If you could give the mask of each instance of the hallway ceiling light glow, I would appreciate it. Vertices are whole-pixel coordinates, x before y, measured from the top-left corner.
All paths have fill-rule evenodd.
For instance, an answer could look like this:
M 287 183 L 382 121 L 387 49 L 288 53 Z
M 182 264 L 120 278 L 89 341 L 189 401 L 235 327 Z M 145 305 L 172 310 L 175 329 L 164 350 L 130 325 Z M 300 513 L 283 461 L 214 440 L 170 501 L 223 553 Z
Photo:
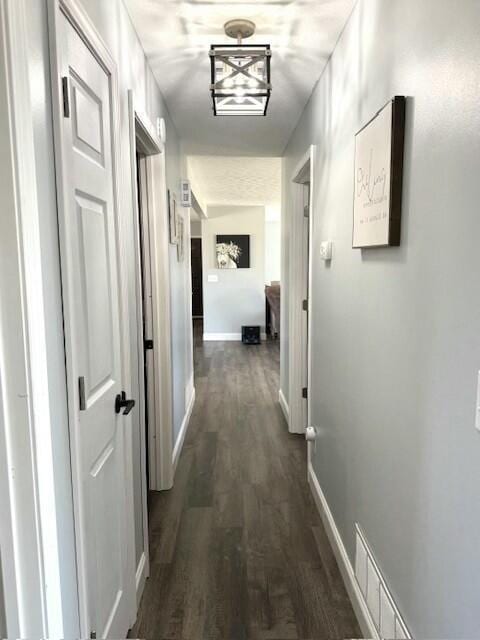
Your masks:
M 236 19 L 225 23 L 225 32 L 229 37 L 237 38 L 237 44 L 212 45 L 209 52 L 211 63 L 211 83 L 210 88 L 213 101 L 214 116 L 266 116 L 271 92 L 270 63 L 271 55 L 270 45 L 244 45 L 242 40 L 251 36 L 255 33 L 255 25 L 252 21 Z

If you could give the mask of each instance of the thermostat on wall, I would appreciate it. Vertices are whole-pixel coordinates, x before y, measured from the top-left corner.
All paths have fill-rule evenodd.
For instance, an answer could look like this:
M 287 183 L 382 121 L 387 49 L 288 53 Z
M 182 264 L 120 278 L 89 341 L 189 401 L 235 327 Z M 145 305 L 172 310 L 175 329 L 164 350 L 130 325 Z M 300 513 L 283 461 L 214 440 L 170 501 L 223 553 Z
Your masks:
M 320 258 L 325 261 L 330 261 L 332 258 L 333 249 L 333 245 L 332 241 L 325 241 L 321 243 L 320 248 Z

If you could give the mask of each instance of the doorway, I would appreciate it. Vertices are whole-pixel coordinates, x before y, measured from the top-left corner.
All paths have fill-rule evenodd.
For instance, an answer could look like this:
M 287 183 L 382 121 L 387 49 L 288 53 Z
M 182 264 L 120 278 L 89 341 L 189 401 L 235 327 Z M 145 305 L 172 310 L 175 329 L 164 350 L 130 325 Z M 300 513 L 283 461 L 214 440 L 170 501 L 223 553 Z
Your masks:
M 203 275 L 202 252 L 202 237 L 191 237 L 191 262 L 192 284 L 192 316 L 194 320 L 203 319 Z
M 300 162 L 292 176 L 293 213 L 290 234 L 290 272 L 291 294 L 289 316 L 290 327 L 289 356 L 289 432 L 303 434 L 309 424 L 310 408 L 309 394 L 310 373 L 311 297 L 311 245 L 313 230 L 313 208 L 312 203 L 315 149 L 312 145 Z

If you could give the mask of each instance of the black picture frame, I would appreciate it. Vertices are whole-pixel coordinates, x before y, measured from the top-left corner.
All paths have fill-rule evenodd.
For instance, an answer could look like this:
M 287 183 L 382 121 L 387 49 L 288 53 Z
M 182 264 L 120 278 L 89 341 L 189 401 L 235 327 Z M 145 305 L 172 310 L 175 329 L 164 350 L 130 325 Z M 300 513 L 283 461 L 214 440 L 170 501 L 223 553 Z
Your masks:
M 246 269 L 250 268 L 250 235 L 221 234 L 216 236 L 216 245 L 215 249 L 216 255 L 216 268 L 221 269 Z M 236 250 L 240 250 L 237 256 L 235 251 L 231 252 L 225 251 L 225 248 L 232 245 Z M 223 247 L 224 251 L 219 251 L 219 247 Z
M 355 137 L 354 194 L 354 214 L 352 240 L 352 248 L 361 249 L 401 246 L 401 228 L 403 185 L 405 133 L 406 117 L 406 96 L 395 96 L 363 127 L 357 133 Z M 389 155 L 390 165 L 390 173 L 382 177 L 378 170 L 372 175 L 372 160 L 370 166 L 363 172 L 358 162 L 359 156 L 359 147 L 363 135 L 368 129 L 377 125 L 379 118 L 386 115 L 385 110 L 391 108 L 391 118 L 389 131 L 390 143 Z M 389 186 L 388 191 L 381 196 L 386 200 L 383 204 L 375 201 L 374 190 L 382 178 Z M 371 226 L 371 240 L 368 237 L 367 225 Z M 369 191 L 367 202 L 365 202 L 365 196 Z M 373 148 L 370 152 L 371 159 L 374 151 Z M 381 234 L 378 224 L 382 224 Z M 377 224 L 376 233 L 372 231 Z M 362 196 L 364 197 L 362 212 Z M 381 239 L 375 236 L 383 235 Z M 371 207 L 370 212 L 366 207 Z M 385 230 L 384 225 L 389 225 Z

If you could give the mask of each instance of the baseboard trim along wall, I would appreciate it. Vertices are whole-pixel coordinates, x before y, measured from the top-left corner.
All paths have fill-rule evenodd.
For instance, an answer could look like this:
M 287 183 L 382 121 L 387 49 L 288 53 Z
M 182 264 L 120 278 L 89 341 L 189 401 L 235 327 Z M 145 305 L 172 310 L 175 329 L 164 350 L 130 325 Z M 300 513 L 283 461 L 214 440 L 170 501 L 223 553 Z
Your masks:
M 290 415 L 288 402 L 287 402 L 283 392 L 280 388 L 279 393 L 279 402 L 285 418 L 286 420 L 288 426 L 290 422 Z
M 139 561 L 138 566 L 136 572 L 136 594 L 137 606 L 139 606 L 143 593 L 147 577 L 146 572 L 146 568 L 147 566 L 145 552 L 143 552 Z
M 241 341 L 242 337 L 241 333 L 203 333 L 203 341 Z M 264 342 L 267 338 L 266 333 L 262 333 L 261 338 Z
M 338 564 L 346 589 L 351 601 L 361 629 L 363 637 L 375 640 L 380 640 L 380 636 L 378 632 L 371 616 L 366 602 L 355 577 L 355 573 L 327 502 L 319 483 L 318 479 L 311 463 L 309 463 L 308 470 L 308 479 L 314 499 Z
M 190 400 L 187 406 L 186 411 L 174 448 L 172 456 L 173 472 L 175 474 L 176 469 L 181 453 L 193 410 L 196 395 L 194 387 L 190 399 Z

